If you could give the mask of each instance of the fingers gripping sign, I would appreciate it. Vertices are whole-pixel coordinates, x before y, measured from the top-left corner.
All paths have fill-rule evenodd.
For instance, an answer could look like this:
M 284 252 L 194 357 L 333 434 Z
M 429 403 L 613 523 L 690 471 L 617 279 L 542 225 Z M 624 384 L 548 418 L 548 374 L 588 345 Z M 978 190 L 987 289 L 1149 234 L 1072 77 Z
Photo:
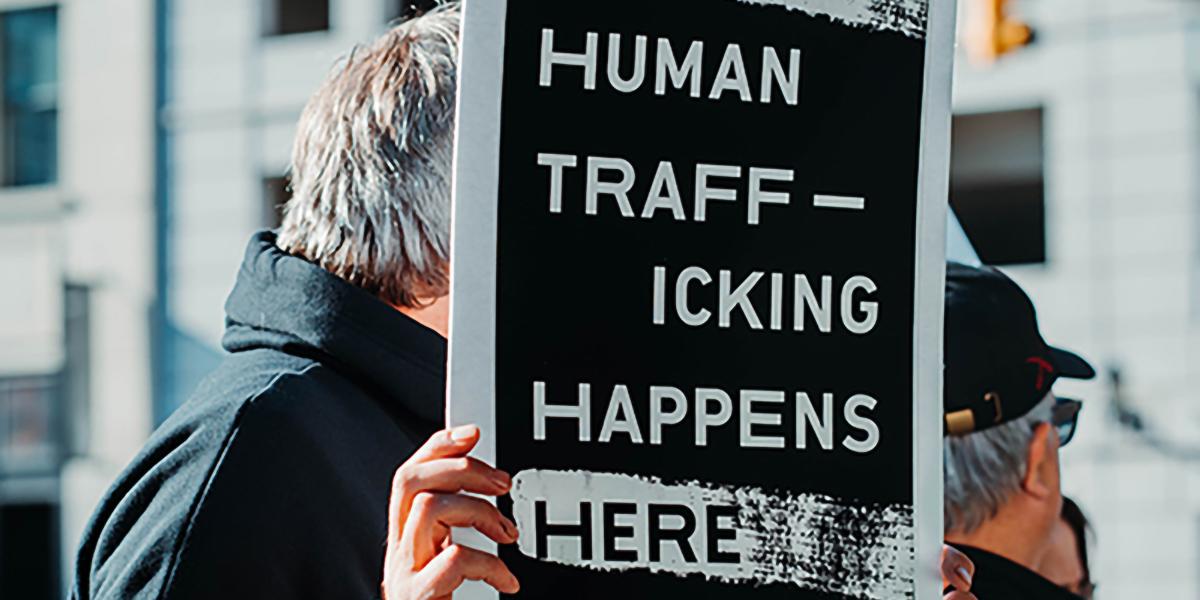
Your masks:
M 467 455 L 477 444 L 480 434 L 478 427 L 469 425 L 437 432 L 395 472 L 389 504 L 389 528 L 382 589 L 384 600 L 407 600 L 447 598 L 466 580 L 481 580 L 503 593 L 515 593 L 519 587 L 517 580 L 501 560 L 492 554 L 455 544 L 450 539 L 451 527 L 472 527 L 498 544 L 514 543 L 518 536 L 516 525 L 502 514 L 491 502 L 467 494 L 498 496 L 509 492 L 512 482 L 508 474 Z
M 975 600 L 975 596 L 969 593 L 975 571 L 974 565 L 966 555 L 951 546 L 945 545 L 942 549 L 940 571 L 941 571 L 943 588 L 954 588 L 945 595 L 944 600 Z

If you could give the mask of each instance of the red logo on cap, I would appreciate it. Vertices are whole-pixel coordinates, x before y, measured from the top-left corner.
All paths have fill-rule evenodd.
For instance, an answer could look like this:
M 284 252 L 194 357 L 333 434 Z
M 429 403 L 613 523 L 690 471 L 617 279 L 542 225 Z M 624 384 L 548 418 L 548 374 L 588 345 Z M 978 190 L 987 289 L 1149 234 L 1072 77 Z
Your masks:
M 1042 391 L 1047 375 L 1053 374 L 1055 371 L 1054 367 L 1046 360 L 1037 356 L 1027 358 L 1026 363 L 1035 365 L 1038 370 L 1035 384 L 1038 392 Z

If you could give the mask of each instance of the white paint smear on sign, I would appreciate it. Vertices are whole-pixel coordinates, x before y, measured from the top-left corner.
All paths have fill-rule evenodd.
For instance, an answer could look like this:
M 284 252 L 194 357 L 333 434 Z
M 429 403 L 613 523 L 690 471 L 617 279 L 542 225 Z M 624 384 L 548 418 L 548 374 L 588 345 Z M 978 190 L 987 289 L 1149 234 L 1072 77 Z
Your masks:
M 814 16 L 826 16 L 837 22 L 852 26 L 861 27 L 882 31 L 895 31 L 910 37 L 923 39 L 926 33 L 928 14 L 928 0 L 735 0 L 743 3 L 761 5 L 779 5 Z
M 860 504 L 815 494 L 791 494 L 750 487 L 722 486 L 692 482 L 671 484 L 649 477 L 580 471 L 528 470 L 517 473 L 511 493 L 515 520 L 522 534 L 518 543 L 521 553 L 540 560 L 604 571 L 643 569 L 682 576 L 695 574 L 729 583 L 793 584 L 802 589 L 837 593 L 856 598 L 887 600 L 914 597 L 914 532 L 911 506 L 893 504 Z M 686 509 L 694 516 L 694 531 L 687 542 L 659 538 L 656 549 L 649 548 L 650 506 Z M 581 504 L 588 502 L 591 547 L 585 551 L 577 529 L 569 533 L 560 527 L 555 534 L 543 536 L 541 553 L 538 548 L 538 504 L 543 512 L 541 520 L 553 526 L 581 525 Z M 606 560 L 603 505 L 624 502 L 625 508 L 609 522 L 609 527 L 625 527 L 609 546 L 625 553 L 625 560 Z M 731 563 L 713 559 L 708 543 L 709 525 L 705 512 L 716 505 L 737 507 L 713 527 L 721 531 L 716 547 L 726 558 L 737 555 Z M 661 529 L 684 529 L 685 517 L 671 514 L 657 517 Z

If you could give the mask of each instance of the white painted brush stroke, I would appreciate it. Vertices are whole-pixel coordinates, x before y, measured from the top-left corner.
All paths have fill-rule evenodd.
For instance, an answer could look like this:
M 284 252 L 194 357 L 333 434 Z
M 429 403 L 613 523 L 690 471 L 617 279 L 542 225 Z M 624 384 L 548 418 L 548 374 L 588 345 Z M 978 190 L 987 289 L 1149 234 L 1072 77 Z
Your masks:
M 859 196 L 848 196 L 821 194 L 816 194 L 813 198 L 813 206 L 819 208 L 839 209 L 850 210 L 865 210 L 866 198 Z
M 591 502 L 592 554 L 588 561 L 582 558 L 579 538 L 563 536 L 548 537 L 545 561 L 603 571 L 641 569 L 678 575 L 696 574 L 729 583 L 793 584 L 802 589 L 843 594 L 857 599 L 888 600 L 914 597 L 914 532 L 910 505 L 862 505 L 820 495 L 771 492 L 752 487 L 720 486 L 697 483 L 667 484 L 656 478 L 620 474 L 577 471 L 528 470 L 517 473 L 511 493 L 514 517 L 522 534 L 517 545 L 523 554 L 536 559 L 535 501 L 547 500 L 546 519 L 551 524 L 578 524 L 581 500 Z M 663 542 L 659 562 L 648 561 L 647 508 L 648 503 L 687 505 L 697 517 L 693 545 L 697 562 L 687 562 L 675 542 Z M 636 562 L 604 561 L 601 502 L 629 502 L 638 506 L 637 515 L 621 515 L 615 524 L 634 527 L 634 536 L 619 538 L 618 549 L 638 551 Z M 736 539 L 722 541 L 719 550 L 740 554 L 738 563 L 707 563 L 706 554 L 705 507 L 730 504 L 739 508 L 732 524 L 725 518 L 719 526 L 736 530 Z M 680 528 L 683 519 L 676 518 L 663 527 Z
M 837 22 L 857 27 L 864 27 L 878 31 L 894 31 L 913 38 L 923 39 L 926 34 L 928 14 L 928 0 L 735 0 L 742 3 L 761 5 L 779 5 L 814 16 L 826 16 Z

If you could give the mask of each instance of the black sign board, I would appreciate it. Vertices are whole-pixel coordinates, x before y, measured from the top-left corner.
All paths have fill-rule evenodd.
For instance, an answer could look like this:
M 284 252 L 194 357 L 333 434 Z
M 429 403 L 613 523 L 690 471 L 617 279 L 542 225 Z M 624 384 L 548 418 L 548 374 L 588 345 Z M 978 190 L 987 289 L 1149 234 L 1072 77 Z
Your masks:
M 520 543 L 498 550 L 530 598 L 910 598 L 937 596 L 936 557 L 941 538 L 940 353 L 953 2 L 917 0 L 468 0 L 464 20 L 455 186 L 449 421 L 480 424 L 485 432 L 479 455 L 516 476 L 513 492 L 498 503 L 520 526 Z M 496 597 L 475 585 L 460 592 L 460 597 Z

